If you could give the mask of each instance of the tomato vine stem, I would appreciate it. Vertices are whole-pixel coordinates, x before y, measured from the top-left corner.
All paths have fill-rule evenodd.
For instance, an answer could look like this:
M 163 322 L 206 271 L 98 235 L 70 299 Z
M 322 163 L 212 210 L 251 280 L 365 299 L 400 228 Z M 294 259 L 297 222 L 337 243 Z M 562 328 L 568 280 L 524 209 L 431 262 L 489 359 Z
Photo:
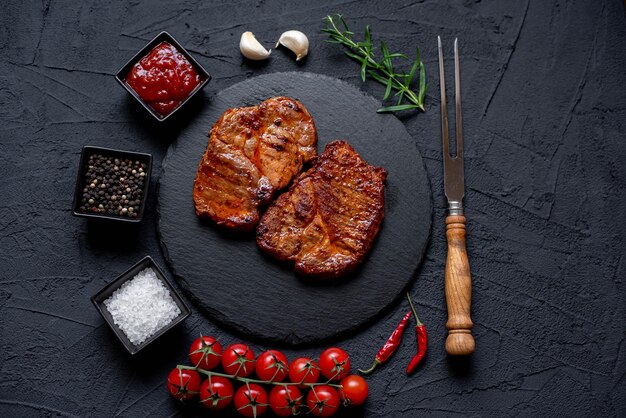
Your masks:
M 210 377 L 213 376 L 217 376 L 231 379 L 239 381 L 243 383 L 248 383 L 267 384 L 283 386 L 306 386 L 310 388 L 323 385 L 327 385 L 335 388 L 342 389 L 342 385 L 330 383 L 330 381 L 318 383 L 302 383 L 280 382 L 273 382 L 227 374 L 225 373 L 210 371 L 192 366 L 178 365 L 176 367 L 181 370 L 192 370 Z

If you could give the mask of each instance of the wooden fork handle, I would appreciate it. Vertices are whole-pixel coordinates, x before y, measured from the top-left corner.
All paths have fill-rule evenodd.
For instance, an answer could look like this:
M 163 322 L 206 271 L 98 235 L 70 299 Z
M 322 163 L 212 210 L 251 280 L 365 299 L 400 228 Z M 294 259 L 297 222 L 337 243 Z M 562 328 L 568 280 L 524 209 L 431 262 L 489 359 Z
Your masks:
M 446 325 L 448 332 L 446 343 L 446 350 L 449 355 L 468 355 L 473 353 L 475 348 L 475 342 L 471 332 L 473 325 L 470 314 L 471 304 L 471 277 L 466 248 L 466 217 L 461 215 L 448 215 L 446 219 L 446 233 L 448 248 L 445 270 L 445 290 L 448 312 L 448 321 Z

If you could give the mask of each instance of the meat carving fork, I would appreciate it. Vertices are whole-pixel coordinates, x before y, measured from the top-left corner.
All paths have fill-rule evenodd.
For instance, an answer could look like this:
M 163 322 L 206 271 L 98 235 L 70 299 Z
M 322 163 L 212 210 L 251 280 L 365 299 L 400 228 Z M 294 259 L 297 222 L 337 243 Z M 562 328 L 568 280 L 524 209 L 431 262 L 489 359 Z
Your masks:
M 448 312 L 446 350 L 449 355 L 468 355 L 473 353 L 475 348 L 475 342 L 471 332 L 473 325 L 470 314 L 471 304 L 471 277 L 466 248 L 466 219 L 463 213 L 464 179 L 460 70 L 458 47 L 458 38 L 454 43 L 455 77 L 456 137 L 456 154 L 453 158 L 449 152 L 448 129 L 444 64 L 442 42 L 438 36 L 439 69 L 441 97 L 441 111 L 444 177 L 444 188 L 448 203 L 448 214 L 446 218 L 446 234 L 448 247 L 445 270 L 445 291 Z

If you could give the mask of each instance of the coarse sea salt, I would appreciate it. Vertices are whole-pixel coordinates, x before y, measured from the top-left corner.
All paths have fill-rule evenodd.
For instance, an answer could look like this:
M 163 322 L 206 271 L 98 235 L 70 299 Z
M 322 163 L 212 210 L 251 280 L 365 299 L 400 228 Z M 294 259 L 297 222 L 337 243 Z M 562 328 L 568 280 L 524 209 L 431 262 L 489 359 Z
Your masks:
M 152 268 L 146 268 L 140 272 L 132 279 L 126 282 L 109 297 L 104 303 L 114 322 L 135 346 L 140 344 L 170 323 L 182 312 L 171 296 L 169 291 L 156 274 Z

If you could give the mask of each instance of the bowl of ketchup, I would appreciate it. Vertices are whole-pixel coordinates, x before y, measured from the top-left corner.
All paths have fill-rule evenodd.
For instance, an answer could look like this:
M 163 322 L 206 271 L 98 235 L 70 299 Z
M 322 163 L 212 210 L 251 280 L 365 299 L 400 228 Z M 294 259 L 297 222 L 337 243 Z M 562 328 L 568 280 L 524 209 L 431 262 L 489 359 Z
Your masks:
M 211 77 L 183 47 L 168 32 L 161 32 L 131 59 L 127 63 L 116 75 L 116 80 L 153 116 L 159 121 L 163 121 L 169 118 L 206 85 Z

